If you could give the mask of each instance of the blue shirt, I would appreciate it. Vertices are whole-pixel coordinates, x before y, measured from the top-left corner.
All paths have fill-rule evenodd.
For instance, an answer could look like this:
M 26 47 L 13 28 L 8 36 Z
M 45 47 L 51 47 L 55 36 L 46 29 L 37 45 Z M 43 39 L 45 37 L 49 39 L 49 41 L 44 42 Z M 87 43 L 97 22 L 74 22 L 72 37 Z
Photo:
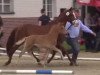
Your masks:
M 71 23 L 70 22 L 67 22 L 65 28 L 68 31 L 69 35 L 71 38 L 74 38 L 79 36 L 80 30 L 84 31 L 84 32 L 93 33 L 93 31 L 89 29 L 86 25 L 83 24 L 80 20 L 77 20 L 78 21 L 78 25 L 77 26 L 71 25 Z M 71 27 L 70 26 L 71 26 Z M 69 27 L 70 27 L 70 28 Z

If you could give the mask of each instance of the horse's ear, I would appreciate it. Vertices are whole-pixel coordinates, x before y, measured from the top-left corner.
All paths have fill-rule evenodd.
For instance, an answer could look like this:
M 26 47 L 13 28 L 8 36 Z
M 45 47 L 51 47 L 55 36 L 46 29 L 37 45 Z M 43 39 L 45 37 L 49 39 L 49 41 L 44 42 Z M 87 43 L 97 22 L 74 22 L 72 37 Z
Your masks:
M 73 7 L 70 7 L 69 11 L 72 11 L 73 9 Z

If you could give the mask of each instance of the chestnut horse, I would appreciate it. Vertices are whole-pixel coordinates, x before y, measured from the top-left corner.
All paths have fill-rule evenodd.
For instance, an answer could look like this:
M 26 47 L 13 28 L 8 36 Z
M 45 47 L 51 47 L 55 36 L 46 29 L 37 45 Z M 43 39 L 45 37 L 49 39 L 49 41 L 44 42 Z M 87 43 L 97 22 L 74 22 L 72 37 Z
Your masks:
M 41 26 L 37 25 L 33 24 L 35 25 L 26 24 L 15 28 L 11 33 L 8 39 L 6 46 L 7 54 L 9 58 L 7 62 L 6 61 L 5 65 L 9 65 L 11 63 L 12 57 L 14 53 L 18 48 L 20 45 L 18 45 L 14 46 L 15 42 L 19 41 L 17 40 L 21 40 L 21 39 L 30 35 L 36 35 L 36 34 L 40 35 L 48 33 L 51 27 L 56 24 L 58 23 L 62 23 L 65 27 L 66 22 L 69 21 L 71 22 L 75 20 L 76 19 L 72 11 L 72 8 L 68 9 L 70 10 L 66 10 L 60 14 L 57 18 L 49 23 L 47 24 L 49 25 Z M 65 54 L 69 57 L 68 58 L 70 61 L 71 63 L 71 60 L 65 48 L 61 46 L 61 44 L 63 40 L 63 35 L 59 35 L 57 41 L 58 39 L 57 44 L 57 48 L 61 49 L 64 54 L 67 53 Z M 53 57 L 52 55 L 51 59 L 48 60 L 48 64 L 54 56 L 55 54 L 55 52 L 53 52 Z M 39 62 L 39 61 L 36 57 L 37 62 Z M 34 54 L 33 55 L 34 57 Z
M 66 34 L 66 30 L 63 25 L 62 26 L 60 22 L 59 24 L 53 25 L 48 33 L 44 35 L 31 35 L 22 39 L 17 42 L 16 41 L 16 45 L 20 45 L 20 44 L 24 43 L 24 47 L 21 52 L 19 56 L 20 58 L 26 51 L 31 54 L 33 53 L 33 48 L 35 45 L 38 49 L 39 47 L 39 50 L 46 49 L 48 53 L 45 55 L 44 54 L 45 58 L 43 58 L 45 62 L 44 61 L 43 66 L 45 66 L 47 62 L 46 63 L 47 59 L 49 52 L 55 51 L 60 53 L 58 54 L 62 55 L 61 56 L 63 60 L 63 56 L 61 50 L 56 47 L 58 35 L 61 34 Z

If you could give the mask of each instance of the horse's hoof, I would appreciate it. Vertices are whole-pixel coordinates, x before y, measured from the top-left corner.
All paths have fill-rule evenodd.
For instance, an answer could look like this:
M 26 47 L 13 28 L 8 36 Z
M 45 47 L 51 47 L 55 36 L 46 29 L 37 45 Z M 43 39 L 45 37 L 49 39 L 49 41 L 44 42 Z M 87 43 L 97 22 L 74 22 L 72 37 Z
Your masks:
M 73 63 L 68 64 L 71 66 L 73 66 Z
M 40 61 L 38 58 L 37 62 L 39 63 Z
M 47 63 L 48 65 L 50 62 L 50 60 L 48 60 Z
M 38 62 L 38 65 L 42 65 L 42 63 Z
M 7 62 L 2 66 L 8 66 L 10 63 L 11 62 Z
M 10 64 L 6 63 L 2 66 L 8 66 Z
M 61 60 L 64 60 L 64 57 L 61 57 Z

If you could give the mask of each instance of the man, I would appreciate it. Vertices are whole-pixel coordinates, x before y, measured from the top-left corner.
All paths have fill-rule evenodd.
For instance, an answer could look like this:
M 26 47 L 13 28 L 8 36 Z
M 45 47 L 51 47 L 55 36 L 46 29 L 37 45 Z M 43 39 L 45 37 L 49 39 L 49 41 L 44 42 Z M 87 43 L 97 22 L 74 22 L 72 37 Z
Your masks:
M 41 9 L 41 15 L 38 20 L 39 22 L 39 26 L 43 25 L 47 25 L 49 23 L 50 19 L 50 17 L 45 14 L 45 9 Z
M 69 45 L 71 46 L 72 50 L 72 59 L 73 63 L 70 63 L 70 65 L 74 65 L 77 66 L 77 62 L 76 62 L 79 52 L 80 49 L 79 46 L 80 48 L 78 40 L 80 30 L 85 31 L 83 32 L 87 32 L 95 36 L 97 35 L 85 25 L 78 19 L 80 15 L 78 10 L 74 10 L 73 12 L 76 18 L 77 19 L 73 22 L 72 23 L 68 22 L 66 24 L 65 28 L 67 31 L 68 35 L 66 37 L 68 38 L 66 40 Z
M 0 34 L 2 32 L 3 28 L 3 22 L 1 16 L 0 17 Z
M 0 18 L 0 39 L 3 35 L 3 23 L 1 15 Z M 1 44 L 0 46 L 1 48 Z

